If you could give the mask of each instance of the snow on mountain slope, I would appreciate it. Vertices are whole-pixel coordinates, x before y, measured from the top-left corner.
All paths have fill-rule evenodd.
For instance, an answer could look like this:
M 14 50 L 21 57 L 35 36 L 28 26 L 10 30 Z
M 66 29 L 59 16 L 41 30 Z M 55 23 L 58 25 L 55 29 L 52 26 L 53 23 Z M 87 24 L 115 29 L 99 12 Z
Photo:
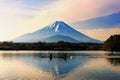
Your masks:
M 65 23 L 61 21 L 57 21 L 55 22 L 51 25 L 49 25 L 43 28 L 32 33 L 26 34 L 22 36 L 18 37 L 13 40 L 15 42 L 35 42 L 42 41 L 48 38 L 49 37 L 57 35 L 60 35 L 70 37 L 76 40 L 77 41 L 84 42 L 99 43 L 102 41 L 96 40 L 85 35 L 79 32 L 71 27 Z

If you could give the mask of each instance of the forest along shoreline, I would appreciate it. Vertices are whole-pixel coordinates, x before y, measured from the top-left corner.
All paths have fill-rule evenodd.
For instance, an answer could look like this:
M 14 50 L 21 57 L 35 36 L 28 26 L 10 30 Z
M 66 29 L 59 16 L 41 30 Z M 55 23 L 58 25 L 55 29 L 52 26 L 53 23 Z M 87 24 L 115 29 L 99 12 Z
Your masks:
M 43 42 L 29 43 L 21 43 L 7 42 L 1 42 L 0 45 L 0 50 L 56 50 L 67 51 L 82 50 L 103 50 L 102 47 L 103 44 L 93 43 L 73 43 L 61 41 L 59 41 L 55 43 L 47 43 Z
M 101 43 L 73 43 L 61 41 L 56 42 L 52 43 L 41 42 L 29 43 L 17 43 L 10 41 L 12 42 L 0 42 L 0 50 L 57 50 L 55 51 L 59 50 L 64 51 L 68 51 L 83 50 L 100 50 L 115 51 L 120 51 L 120 35 L 113 35 L 109 37 L 105 42 Z

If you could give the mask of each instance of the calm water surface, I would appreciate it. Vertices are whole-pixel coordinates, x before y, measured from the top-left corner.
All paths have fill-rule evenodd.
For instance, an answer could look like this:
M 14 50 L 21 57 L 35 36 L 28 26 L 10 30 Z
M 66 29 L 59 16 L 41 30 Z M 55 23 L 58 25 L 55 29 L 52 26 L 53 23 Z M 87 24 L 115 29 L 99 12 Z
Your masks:
M 18 51 L 0 51 L 0 80 L 120 80 L 120 60 L 119 56 L 107 56 L 103 54 L 106 54 L 111 52 L 101 51 L 62 51 L 64 52 L 58 51 Z M 120 52 L 116 52 L 119 54 Z

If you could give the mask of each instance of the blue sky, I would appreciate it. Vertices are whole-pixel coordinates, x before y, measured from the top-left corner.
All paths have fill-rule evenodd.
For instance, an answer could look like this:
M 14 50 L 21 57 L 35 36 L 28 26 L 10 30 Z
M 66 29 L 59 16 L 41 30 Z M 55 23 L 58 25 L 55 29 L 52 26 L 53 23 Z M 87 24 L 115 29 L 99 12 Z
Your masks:
M 116 34 L 120 34 L 120 21 L 119 17 L 120 13 L 120 0 L 0 0 L 0 41 L 10 40 L 18 36 L 22 35 L 26 33 L 29 33 L 42 28 L 45 26 L 50 24 L 57 20 L 63 21 L 71 25 L 72 25 L 72 27 L 85 34 L 93 38 L 101 40 L 105 40 L 111 35 Z
M 56 0 L 20 0 L 22 1 L 26 4 L 31 6 L 42 5 L 40 6 L 45 5 L 54 1 Z
M 57 0 L 20 0 L 23 4 L 28 6 L 29 7 L 34 7 L 41 6 L 41 7 L 49 4 L 56 1 Z

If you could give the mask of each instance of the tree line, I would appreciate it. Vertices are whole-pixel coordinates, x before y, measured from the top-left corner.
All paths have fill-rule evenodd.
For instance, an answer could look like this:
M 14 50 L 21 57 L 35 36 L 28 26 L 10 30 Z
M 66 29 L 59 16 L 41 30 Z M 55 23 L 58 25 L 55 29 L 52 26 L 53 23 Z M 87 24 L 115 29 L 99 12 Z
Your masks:
M 73 43 L 61 41 L 57 41 L 59 42 L 51 43 L 40 42 L 32 43 L 21 43 L 7 42 L 1 42 L 0 45 L 0 50 L 67 50 L 65 51 L 74 50 L 100 50 L 102 48 L 102 44 L 92 43 Z

